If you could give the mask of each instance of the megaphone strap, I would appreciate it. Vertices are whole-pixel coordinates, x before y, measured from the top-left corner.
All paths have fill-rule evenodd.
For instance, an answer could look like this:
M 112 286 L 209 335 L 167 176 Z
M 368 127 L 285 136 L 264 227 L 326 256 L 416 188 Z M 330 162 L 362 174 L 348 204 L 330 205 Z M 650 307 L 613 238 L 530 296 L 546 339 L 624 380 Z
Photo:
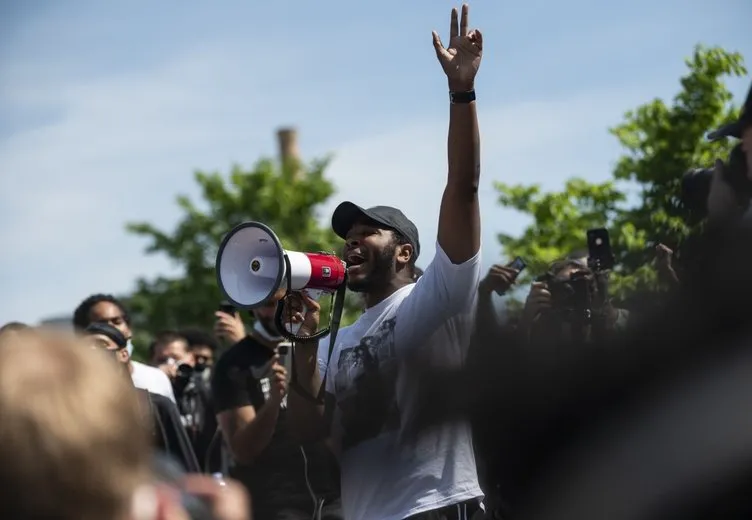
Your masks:
M 330 317 L 330 326 L 317 332 L 310 336 L 299 336 L 288 331 L 283 321 L 283 316 L 286 298 L 292 291 L 291 267 L 289 257 L 284 254 L 286 287 L 286 295 L 278 302 L 275 314 L 275 323 L 278 329 L 294 346 L 295 342 L 310 342 L 317 341 L 328 334 L 330 343 L 327 358 L 327 368 L 331 359 L 339 327 L 346 294 L 346 283 L 342 283 L 337 289 Z M 301 396 L 318 404 L 324 404 L 327 373 L 325 373 L 318 393 L 315 397 L 299 384 L 297 378 L 296 364 L 294 360 L 295 352 L 293 347 L 292 352 L 292 370 L 289 384 L 291 388 L 296 390 Z

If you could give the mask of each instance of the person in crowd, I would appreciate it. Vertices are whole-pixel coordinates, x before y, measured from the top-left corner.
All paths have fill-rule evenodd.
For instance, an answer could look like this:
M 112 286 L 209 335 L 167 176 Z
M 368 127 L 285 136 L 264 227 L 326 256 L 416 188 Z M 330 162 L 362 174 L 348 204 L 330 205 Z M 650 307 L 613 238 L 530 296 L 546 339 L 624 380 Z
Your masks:
M 740 217 L 746 222 L 752 221 L 752 208 L 749 203 L 749 196 L 745 197 L 744 203 L 740 205 L 739 195 L 734 189 L 724 178 L 724 170 L 727 166 L 720 160 L 716 160 L 707 204 L 708 216 L 713 222 L 722 222 Z M 736 120 L 708 134 L 708 140 L 715 141 L 731 137 L 741 140 L 739 144 L 733 149 L 728 162 L 735 162 L 745 167 L 747 177 L 752 180 L 752 85 L 751 85 L 739 116 Z
M 209 451 L 218 428 L 208 385 L 203 376 L 204 363 L 197 365 L 194 353 L 190 350 L 187 338 L 177 331 L 163 331 L 156 335 L 149 347 L 151 363 L 167 374 L 172 384 L 182 423 L 188 434 L 191 445 L 202 469 L 209 472 L 221 471 L 221 463 L 217 461 L 213 465 L 209 459 Z
M 158 368 L 164 372 L 173 383 L 177 376 L 181 365 L 193 368 L 195 362 L 194 357 L 189 351 L 187 339 L 176 331 L 163 331 L 156 334 L 149 346 L 149 356 L 151 365 Z
M 562 260 L 552 264 L 544 278 L 532 283 L 530 291 L 526 299 L 519 324 L 519 332 L 523 338 L 531 339 L 531 335 L 536 335 L 546 340 L 556 340 L 580 337 L 588 340 L 595 334 L 624 330 L 629 314 L 624 310 L 613 307 L 607 296 L 600 295 L 593 271 L 577 260 Z
M 239 314 L 217 313 L 216 334 L 233 345 L 217 360 L 212 379 L 212 393 L 221 431 L 236 463 L 229 473 L 245 484 L 254 498 L 253 507 L 255 517 L 269 519 L 296 519 L 337 520 L 342 518 L 340 510 L 338 473 L 334 457 L 323 442 L 301 443 L 291 435 L 287 409 L 288 369 L 291 354 L 289 345 L 279 333 L 274 323 L 274 315 L 281 293 L 265 305 L 253 310 L 254 325 L 248 335 Z
M 142 389 L 136 389 L 140 397 L 144 416 L 151 426 L 153 437 L 153 443 L 156 448 L 174 457 L 188 472 L 199 472 L 200 468 L 186 431 L 183 427 L 178 408 L 173 402 L 161 395 Z M 108 352 L 113 355 L 124 376 L 129 378 L 129 369 L 128 364 L 130 357 L 126 349 L 127 341 L 122 332 L 111 325 L 103 322 L 93 322 L 82 333 L 91 345 Z
M 367 309 L 353 325 L 341 329 L 333 342 L 333 354 L 325 373 L 325 406 L 319 406 L 316 397 L 323 382 L 315 344 L 296 344 L 295 368 L 300 382 L 289 394 L 290 413 L 297 416 L 299 435 L 310 438 L 329 438 L 340 459 L 344 517 L 352 520 L 453 519 L 469 518 L 481 510 L 482 492 L 479 485 L 468 423 L 449 423 L 408 443 L 401 442 L 414 417 L 420 374 L 407 360 L 425 355 L 425 365 L 456 366 L 462 365 L 473 327 L 473 308 L 480 276 L 480 220 L 478 194 L 480 163 L 480 142 L 473 82 L 481 60 L 482 40 L 480 32 L 468 28 L 468 6 L 463 5 L 461 14 L 452 9 L 449 48 L 444 48 L 436 32 L 433 45 L 448 80 L 450 96 L 448 151 L 448 175 L 440 209 L 436 254 L 416 284 L 413 269 L 420 252 L 418 229 L 400 210 L 385 206 L 364 209 L 348 201 L 339 205 L 332 216 L 332 228 L 345 241 L 344 258 L 348 266 L 348 289 L 363 294 Z M 303 292 L 307 312 L 294 314 L 294 321 L 301 324 L 299 334 L 312 334 L 318 327 L 320 305 Z
M 0 337 L 0 458 L 0 485 L 4 491 L 0 504 L 0 517 L 18 519 L 53 518 L 63 520 L 127 519 L 132 520 L 189 520 L 188 512 L 180 502 L 179 489 L 155 481 L 148 430 L 137 426 L 141 420 L 141 409 L 132 382 L 119 371 L 111 356 L 99 354 L 104 350 L 87 348 L 75 338 L 48 331 L 28 329 Z M 250 520 L 247 493 L 236 483 L 228 480 L 223 487 L 209 477 L 191 475 L 182 477 L 178 485 L 186 492 L 205 500 L 216 520 Z M 96 340 L 100 346 L 112 339 L 103 335 Z
M 490 332 L 476 339 L 481 355 L 458 370 L 425 369 L 422 374 L 425 387 L 420 409 L 429 418 L 421 426 L 432 429 L 443 422 L 469 416 L 496 450 L 483 453 L 511 508 L 507 518 L 602 518 L 743 519 L 752 515 L 749 459 L 752 430 L 747 413 L 750 386 L 752 322 L 745 302 L 750 289 L 749 263 L 752 258 L 752 227 L 732 226 L 701 237 L 681 284 L 671 288 L 661 306 L 632 323 L 625 334 L 599 342 L 571 341 L 531 345 Z
M 73 326 L 75 330 L 82 331 L 92 323 L 97 322 L 107 323 L 121 331 L 130 344 L 132 336 L 129 316 L 123 304 L 112 295 L 102 294 L 95 294 L 88 297 L 75 309 L 73 317 Z M 166 397 L 175 403 L 174 393 L 168 377 L 158 369 L 136 361 L 130 358 L 130 351 L 126 346 L 129 357 L 128 367 L 135 386 Z
M 502 326 L 498 319 L 497 312 L 493 303 L 493 295 L 494 293 L 500 296 L 506 294 L 515 282 L 518 275 L 519 271 L 507 265 L 497 264 L 491 267 L 486 275 L 480 282 L 478 288 L 478 296 L 476 316 L 476 322 L 478 325 L 487 326 L 498 328 Z
M 206 399 L 207 410 L 204 416 L 204 425 L 195 449 L 201 465 L 205 472 L 227 474 L 229 469 L 230 457 L 217 422 L 211 394 L 211 377 L 216 355 L 219 349 L 219 342 L 213 334 L 198 328 L 181 329 L 180 334 L 188 342 L 188 352 L 193 356 L 194 377 L 201 381 L 196 381 L 197 385 L 201 387 L 202 394 Z
M 209 383 L 212 368 L 214 365 L 216 355 L 219 349 L 219 345 L 217 339 L 210 333 L 200 329 L 194 328 L 188 328 L 180 331 L 180 334 L 184 337 L 188 344 L 188 350 L 193 356 L 196 367 L 204 367 L 201 371 L 203 378 Z

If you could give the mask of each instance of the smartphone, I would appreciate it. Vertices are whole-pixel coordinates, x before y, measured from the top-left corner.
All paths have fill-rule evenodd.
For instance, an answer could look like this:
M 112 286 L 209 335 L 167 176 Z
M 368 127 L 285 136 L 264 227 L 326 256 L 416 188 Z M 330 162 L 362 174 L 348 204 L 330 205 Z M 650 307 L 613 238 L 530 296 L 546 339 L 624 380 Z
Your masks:
M 233 316 L 236 314 L 237 310 L 233 305 L 226 301 L 222 301 L 224 302 L 221 302 L 218 308 L 219 311 L 227 314 Z
M 521 257 L 517 256 L 508 266 L 516 270 L 520 273 L 525 269 L 527 265 L 526 263 Z
M 615 261 L 611 248 L 609 233 L 605 227 L 587 230 L 588 256 L 588 263 L 596 265 L 600 269 L 612 269 L 614 265 Z

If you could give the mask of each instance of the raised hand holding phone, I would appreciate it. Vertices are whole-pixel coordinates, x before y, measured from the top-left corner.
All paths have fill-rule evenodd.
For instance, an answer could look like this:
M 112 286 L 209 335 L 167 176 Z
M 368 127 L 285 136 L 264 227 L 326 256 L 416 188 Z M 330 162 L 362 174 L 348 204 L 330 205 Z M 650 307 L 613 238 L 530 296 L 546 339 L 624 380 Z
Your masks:
M 512 286 L 522 270 L 526 267 L 526 263 L 519 257 L 507 265 L 501 265 L 499 264 L 492 266 L 485 278 L 480 282 L 479 290 L 484 293 L 488 294 L 495 292 L 500 295 L 505 294 Z

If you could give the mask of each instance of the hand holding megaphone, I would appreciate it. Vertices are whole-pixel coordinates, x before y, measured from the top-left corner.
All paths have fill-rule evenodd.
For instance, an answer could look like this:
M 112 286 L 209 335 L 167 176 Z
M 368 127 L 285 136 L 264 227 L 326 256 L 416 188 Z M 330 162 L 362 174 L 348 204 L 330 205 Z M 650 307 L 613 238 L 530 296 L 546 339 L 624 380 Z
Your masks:
M 308 337 L 314 335 L 318 330 L 320 319 L 320 305 L 317 300 L 306 290 L 292 293 L 284 300 L 282 315 L 282 320 L 288 328 L 297 329 L 296 335 Z

